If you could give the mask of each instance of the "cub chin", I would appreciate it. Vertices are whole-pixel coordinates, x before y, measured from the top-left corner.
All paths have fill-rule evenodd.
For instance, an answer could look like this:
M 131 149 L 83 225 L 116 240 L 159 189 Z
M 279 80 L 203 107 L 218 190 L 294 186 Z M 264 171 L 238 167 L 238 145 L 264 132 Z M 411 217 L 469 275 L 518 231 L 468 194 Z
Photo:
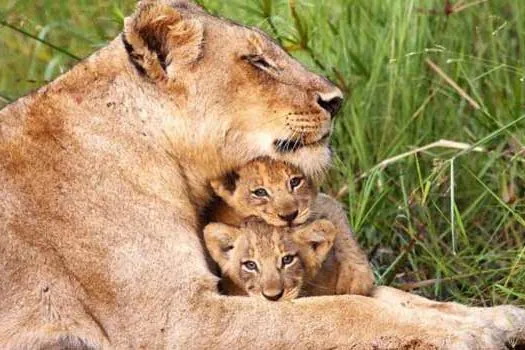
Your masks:
M 211 181 L 211 186 L 219 198 L 210 208 L 208 222 L 221 222 L 238 227 L 247 218 L 258 218 L 273 226 L 284 227 L 294 227 L 320 219 L 328 219 L 337 229 L 333 252 L 326 259 L 316 281 L 309 286 L 309 294 L 316 295 L 343 294 L 354 294 L 369 295 L 374 286 L 374 277 L 366 256 L 354 238 L 348 223 L 345 211 L 335 199 L 318 192 L 316 185 L 297 168 L 284 162 L 272 160 L 268 158 L 258 158 L 221 178 Z M 335 283 L 335 288 L 328 287 Z
M 336 234 L 336 228 L 329 220 L 317 220 L 312 223 L 295 228 L 271 226 L 261 221 L 249 220 L 237 227 L 219 223 L 210 223 L 204 229 L 204 240 L 210 255 L 220 268 L 222 275 L 221 287 L 224 293 L 230 295 L 245 295 L 262 297 L 271 301 L 279 301 L 290 300 L 307 294 L 304 287 L 314 280 L 327 256 L 332 249 Z

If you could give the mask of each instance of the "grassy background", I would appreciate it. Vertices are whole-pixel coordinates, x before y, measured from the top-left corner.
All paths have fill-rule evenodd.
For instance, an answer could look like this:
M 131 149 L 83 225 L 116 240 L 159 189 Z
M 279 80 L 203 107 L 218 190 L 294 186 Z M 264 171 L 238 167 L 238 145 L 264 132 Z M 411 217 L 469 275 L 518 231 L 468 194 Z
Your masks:
M 349 98 L 337 122 L 334 142 L 338 155 L 326 191 L 337 195 L 348 205 L 350 218 L 360 241 L 369 253 L 380 283 L 400 286 L 434 298 L 480 305 L 511 303 L 525 306 L 525 148 L 525 2 L 516 0 L 458 1 L 454 4 L 441 0 L 334 0 L 321 2 L 312 0 L 201 0 L 209 10 L 244 23 L 259 26 L 281 41 L 288 50 L 314 70 L 328 76 L 344 89 Z M 86 1 L 25 0 L 2 0 L 0 7 L 0 91 L 0 107 L 50 80 L 111 39 L 120 31 L 124 14 L 129 14 L 135 3 L 131 0 Z M 427 149 L 417 149 L 441 139 L 463 143 Z M 482 146 L 480 153 L 473 146 Z M 401 158 L 391 158 L 409 152 Z

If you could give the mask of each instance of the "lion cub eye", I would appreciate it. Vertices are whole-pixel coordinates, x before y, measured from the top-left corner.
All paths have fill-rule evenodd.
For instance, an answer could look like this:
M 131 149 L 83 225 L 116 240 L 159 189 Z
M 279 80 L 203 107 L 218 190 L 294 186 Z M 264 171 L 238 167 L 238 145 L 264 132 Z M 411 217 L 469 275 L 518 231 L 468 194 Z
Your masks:
M 303 183 L 304 179 L 301 177 L 293 177 L 290 181 L 290 186 L 292 190 L 296 189 L 297 188 Z
M 263 198 L 264 197 L 269 197 L 269 195 L 266 189 L 262 188 L 258 188 L 253 191 L 252 192 L 253 195 L 257 197 Z
M 256 271 L 257 269 L 257 264 L 253 261 L 246 261 L 242 263 L 243 267 L 249 271 Z
M 296 257 L 295 255 L 287 255 L 282 258 L 282 266 L 284 267 L 288 265 L 291 265 L 294 261 Z

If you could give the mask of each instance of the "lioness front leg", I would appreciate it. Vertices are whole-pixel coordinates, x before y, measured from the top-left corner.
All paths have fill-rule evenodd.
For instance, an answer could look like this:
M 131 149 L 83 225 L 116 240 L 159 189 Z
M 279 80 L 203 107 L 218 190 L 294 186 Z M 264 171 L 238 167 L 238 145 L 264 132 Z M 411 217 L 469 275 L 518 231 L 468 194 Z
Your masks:
M 502 329 L 494 329 L 489 321 L 485 325 L 468 323 L 466 318 L 452 317 L 438 311 L 427 312 L 422 309 L 408 309 L 377 299 L 359 296 L 344 296 L 314 297 L 298 299 L 292 302 L 274 303 L 255 298 L 221 296 L 207 291 L 195 298 L 190 319 L 178 320 L 173 326 L 177 336 L 171 339 L 173 346 L 182 349 L 199 349 L 203 348 L 224 349 L 247 349 L 258 348 L 287 349 L 291 348 L 302 349 L 354 348 L 359 349 L 494 349 L 504 348 L 504 343 L 511 340 L 510 334 L 520 328 L 517 324 Z M 516 319 L 514 321 L 523 323 L 523 319 Z M 198 337 L 194 332 L 199 329 Z
M 393 288 L 384 286 L 374 288 L 372 296 L 377 299 L 403 307 L 412 311 L 428 313 L 430 317 L 422 321 L 430 325 L 435 324 L 436 318 L 445 315 L 446 319 L 453 319 L 460 320 L 464 326 L 470 327 L 491 328 L 499 332 L 499 336 L 509 339 L 510 344 L 515 343 L 521 343 L 525 342 L 525 310 L 519 308 L 511 305 L 504 305 L 492 307 L 470 307 L 454 302 L 439 302 Z
M 340 203 L 336 200 L 325 194 L 320 193 L 313 205 L 313 216 L 325 218 L 331 221 L 336 227 L 338 231 L 334 245 L 335 259 L 339 267 L 337 272 L 328 267 L 319 272 L 324 275 L 337 273 L 335 289 L 336 294 L 348 294 L 369 295 L 373 289 L 374 281 L 374 276 L 368 261 L 367 257 L 353 236 L 346 214 Z

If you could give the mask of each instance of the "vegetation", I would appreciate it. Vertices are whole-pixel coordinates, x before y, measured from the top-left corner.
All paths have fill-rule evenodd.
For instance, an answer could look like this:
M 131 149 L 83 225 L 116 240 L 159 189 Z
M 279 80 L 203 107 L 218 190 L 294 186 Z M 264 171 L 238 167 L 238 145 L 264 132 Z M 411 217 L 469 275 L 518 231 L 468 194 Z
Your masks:
M 454 3 L 443 0 L 334 0 L 321 2 L 312 0 L 201 0 L 202 4 L 212 12 L 262 28 L 284 45 L 288 51 L 314 70 L 328 76 L 344 90 L 349 98 L 336 122 L 334 144 L 338 156 L 324 190 L 337 196 L 348 205 L 350 219 L 360 241 L 370 254 L 379 283 L 395 285 L 438 299 L 481 305 L 508 303 L 525 305 L 525 55 L 525 2 L 512 0 L 458 0 Z M 132 11 L 134 1 L 3 0 L 0 7 L 0 107 L 52 79 L 113 38 L 121 29 L 124 15 Z

